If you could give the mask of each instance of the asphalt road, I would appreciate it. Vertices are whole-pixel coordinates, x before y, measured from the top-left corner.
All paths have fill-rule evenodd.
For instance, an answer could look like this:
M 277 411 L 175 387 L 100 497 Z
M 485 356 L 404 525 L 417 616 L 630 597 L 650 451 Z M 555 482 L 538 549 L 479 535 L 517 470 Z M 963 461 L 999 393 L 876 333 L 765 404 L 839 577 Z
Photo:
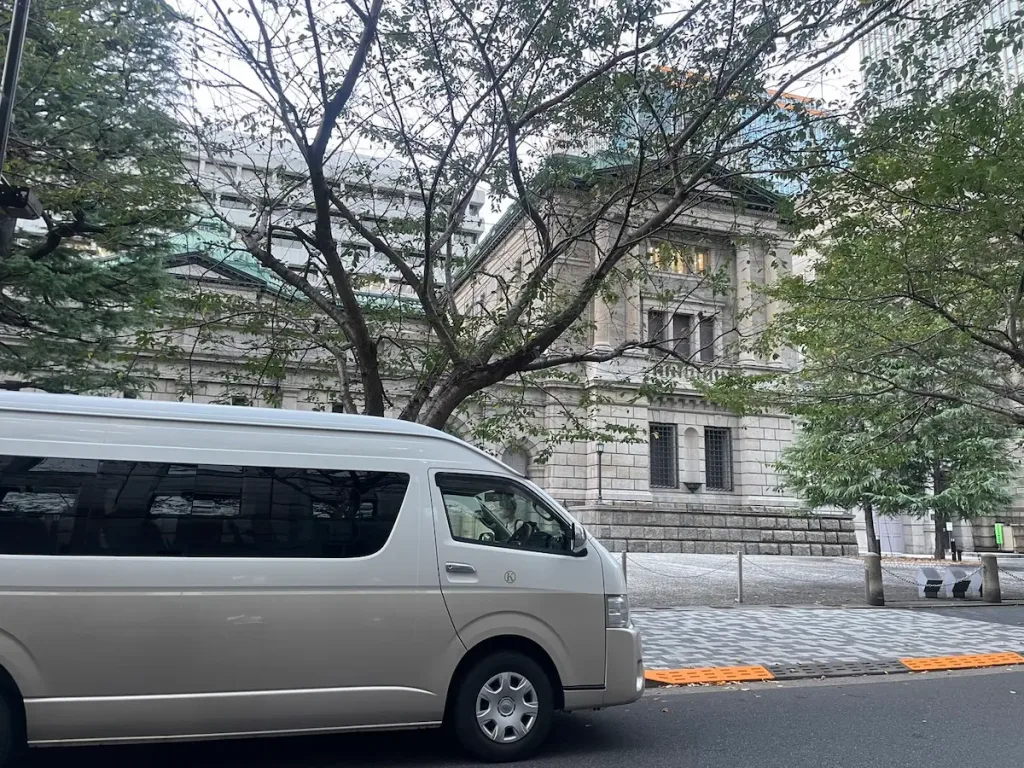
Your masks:
M 984 766 L 988 768 L 1020 768 L 1024 763 L 1024 670 L 1000 669 L 978 673 L 951 673 L 784 684 L 756 684 L 742 687 L 652 690 L 637 704 L 621 709 L 562 716 L 543 756 L 525 765 L 540 768 L 747 768 L 934 768 L 938 765 Z M 263 768 L 324 768 L 328 766 L 372 766 L 435 768 L 469 765 L 440 731 L 166 746 L 38 750 L 27 764 L 35 768 L 63 766 L 148 766 L 152 768 L 200 766 Z

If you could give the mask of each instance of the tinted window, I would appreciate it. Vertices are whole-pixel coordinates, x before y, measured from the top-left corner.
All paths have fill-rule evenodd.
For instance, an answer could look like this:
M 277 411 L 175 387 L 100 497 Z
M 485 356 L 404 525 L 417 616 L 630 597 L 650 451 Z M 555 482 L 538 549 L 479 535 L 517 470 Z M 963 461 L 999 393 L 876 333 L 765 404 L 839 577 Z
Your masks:
M 126 556 L 355 558 L 374 554 L 384 546 L 393 529 L 408 486 L 409 476 L 397 473 L 137 462 L 0 457 L 0 552 L 10 554 L 64 554 Z
M 517 484 L 499 477 L 451 474 L 438 474 L 437 483 L 442 495 L 452 535 L 456 540 L 540 551 L 568 551 L 570 547 L 569 527 L 561 518 Z
M 0 456 L 0 554 L 52 554 L 56 549 L 58 540 L 70 539 L 70 531 L 74 528 L 83 490 L 95 475 L 98 462 L 89 460 Z

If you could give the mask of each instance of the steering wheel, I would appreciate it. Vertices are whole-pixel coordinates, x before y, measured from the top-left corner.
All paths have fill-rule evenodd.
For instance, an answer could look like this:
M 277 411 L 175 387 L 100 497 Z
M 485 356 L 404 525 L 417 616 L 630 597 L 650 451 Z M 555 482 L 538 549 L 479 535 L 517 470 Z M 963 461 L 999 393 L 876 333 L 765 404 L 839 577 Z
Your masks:
M 523 521 L 521 526 L 512 534 L 508 541 L 509 544 L 522 545 L 529 541 L 535 528 L 534 524 L 527 521 Z

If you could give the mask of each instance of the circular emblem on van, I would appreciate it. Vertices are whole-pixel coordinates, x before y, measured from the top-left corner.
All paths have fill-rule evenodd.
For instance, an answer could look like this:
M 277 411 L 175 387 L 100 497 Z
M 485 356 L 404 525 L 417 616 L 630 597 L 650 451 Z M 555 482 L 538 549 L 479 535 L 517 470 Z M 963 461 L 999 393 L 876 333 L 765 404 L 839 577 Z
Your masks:
M 516 581 L 516 572 L 509 570 L 504 575 L 504 579 L 506 583 L 511 584 Z

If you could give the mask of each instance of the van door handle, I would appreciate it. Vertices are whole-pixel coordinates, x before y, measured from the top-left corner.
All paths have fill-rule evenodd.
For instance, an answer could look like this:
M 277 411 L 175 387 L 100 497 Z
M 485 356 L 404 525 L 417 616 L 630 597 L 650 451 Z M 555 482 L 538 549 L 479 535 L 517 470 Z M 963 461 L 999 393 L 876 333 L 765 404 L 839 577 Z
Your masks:
M 476 570 L 474 566 L 463 563 L 448 562 L 445 566 L 446 572 L 450 574 L 475 574 Z

